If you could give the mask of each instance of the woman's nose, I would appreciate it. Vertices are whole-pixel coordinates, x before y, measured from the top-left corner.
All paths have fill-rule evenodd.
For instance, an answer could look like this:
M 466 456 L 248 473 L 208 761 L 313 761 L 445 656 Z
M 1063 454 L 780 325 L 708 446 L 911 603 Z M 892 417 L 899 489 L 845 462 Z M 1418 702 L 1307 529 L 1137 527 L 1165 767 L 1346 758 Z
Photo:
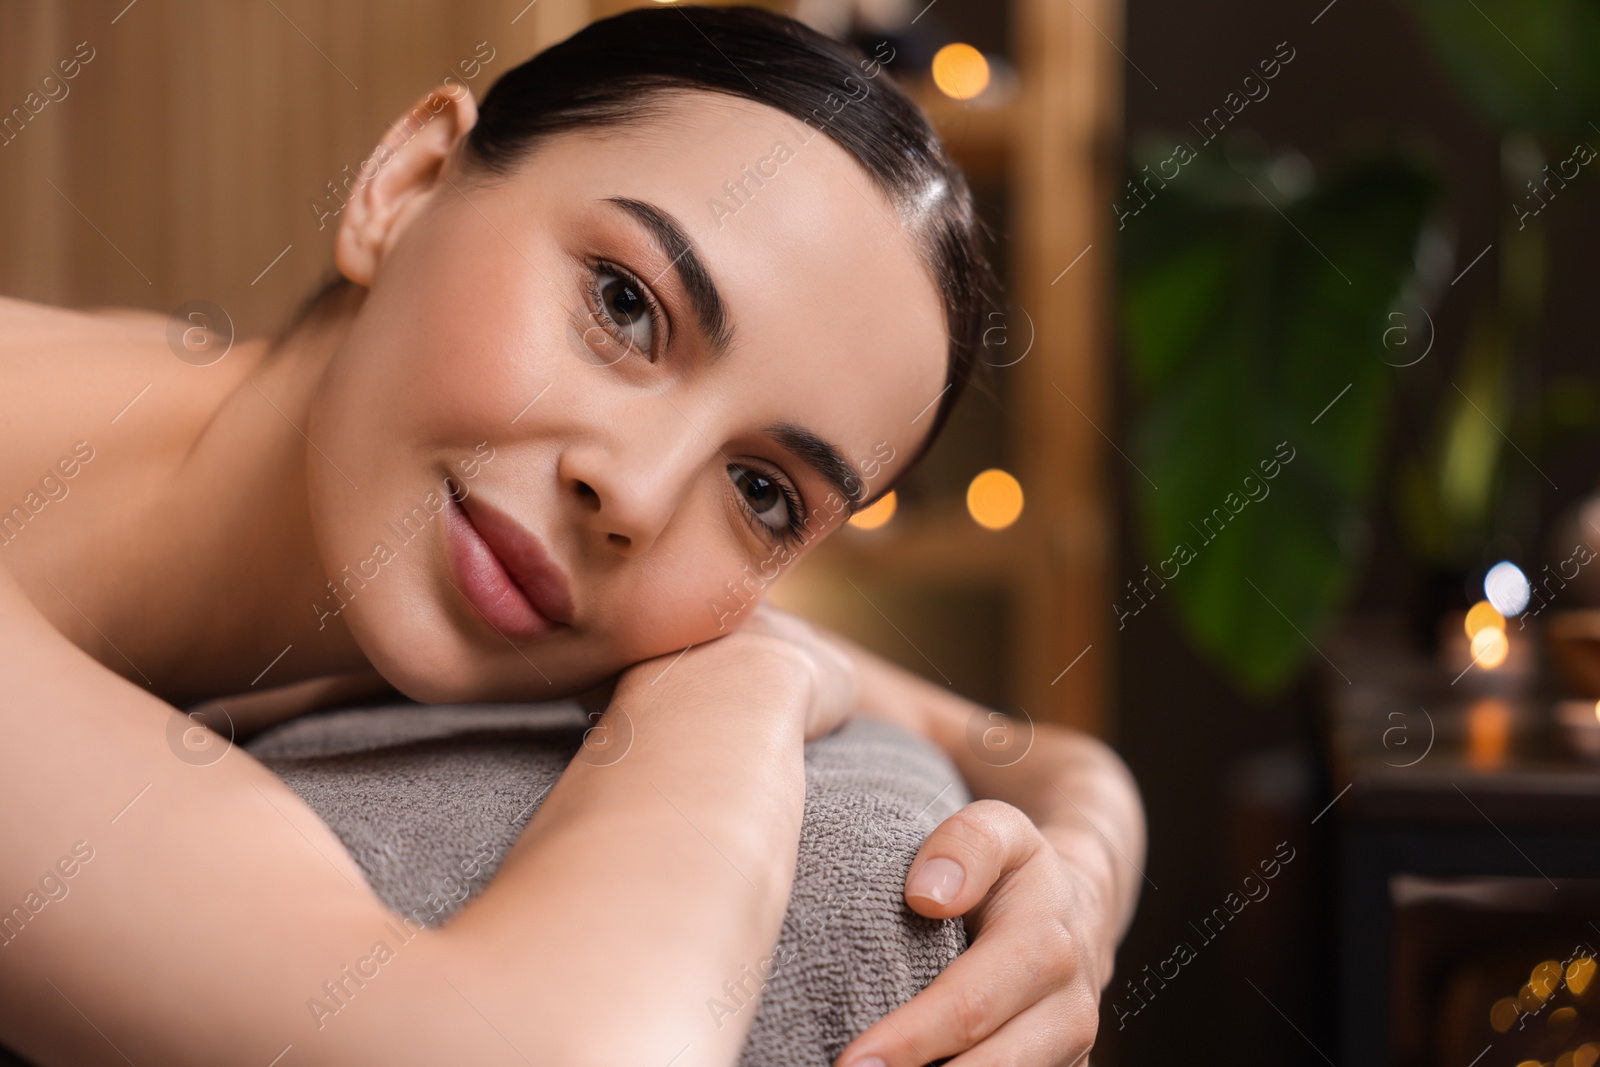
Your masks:
M 676 427 L 667 422 L 644 426 L 633 420 L 622 420 L 606 438 L 574 442 L 563 451 L 557 471 L 564 491 L 572 495 L 584 526 L 596 536 L 629 556 L 646 552 L 695 490 L 696 483 L 717 451 L 710 442 L 679 417 Z

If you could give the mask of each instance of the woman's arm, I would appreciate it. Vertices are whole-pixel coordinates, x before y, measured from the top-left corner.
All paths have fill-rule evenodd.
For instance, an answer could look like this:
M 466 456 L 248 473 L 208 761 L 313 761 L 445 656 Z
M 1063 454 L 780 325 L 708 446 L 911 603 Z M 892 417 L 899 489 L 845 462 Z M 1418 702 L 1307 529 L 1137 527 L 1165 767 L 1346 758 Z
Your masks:
M 805 666 L 765 644 L 738 646 L 728 638 L 694 650 L 654 684 L 635 671 L 621 683 L 603 725 L 633 732 L 627 755 L 605 767 L 575 760 L 491 884 L 444 929 L 408 928 L 381 904 L 335 836 L 292 791 L 241 750 L 203 767 L 185 761 L 173 740 L 191 721 L 94 661 L 49 626 L 0 567 L 0 980 L 0 1040 L 39 1064 L 270 1064 L 316 1064 L 733 1063 L 753 1012 L 715 1023 L 704 1004 L 774 945 L 792 877 L 803 802 L 802 729 L 813 684 Z
M 1076 730 L 1001 716 L 889 663 L 842 638 L 833 638 L 855 663 L 862 713 L 895 722 L 927 738 L 949 755 L 978 801 L 945 821 L 924 843 L 907 878 L 907 903 L 930 918 L 965 914 L 975 945 L 921 994 L 852 1041 L 838 1062 L 853 1067 L 875 1054 L 891 1067 L 962 1052 L 973 1047 L 1020 1062 L 1071 1062 L 1087 1050 L 1096 1030 L 1098 995 L 1111 979 L 1116 947 L 1132 918 L 1143 876 L 1145 824 L 1136 782 L 1110 747 Z M 984 742 L 996 730 L 1008 741 L 999 751 Z
M 377 672 L 371 670 L 345 675 L 313 678 L 282 686 L 207 700 L 184 708 L 184 713 L 199 724 L 230 740 L 242 740 L 254 736 L 269 727 L 316 710 L 327 708 L 344 708 L 387 696 L 402 699 L 392 685 Z

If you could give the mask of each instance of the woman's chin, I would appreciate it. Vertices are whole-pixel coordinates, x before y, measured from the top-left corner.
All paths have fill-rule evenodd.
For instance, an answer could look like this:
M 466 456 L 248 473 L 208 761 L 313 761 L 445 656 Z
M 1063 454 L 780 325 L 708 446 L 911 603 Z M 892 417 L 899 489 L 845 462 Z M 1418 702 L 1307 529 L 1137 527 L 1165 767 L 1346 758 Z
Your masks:
M 541 702 L 577 696 L 605 683 L 616 670 L 578 667 L 569 657 L 554 655 L 542 647 L 519 653 L 502 641 L 498 649 L 483 649 L 458 630 L 442 612 L 436 619 L 412 620 L 402 628 L 392 622 L 407 615 L 399 608 L 384 610 L 374 601 L 365 616 L 352 608 L 349 627 L 372 668 L 405 696 L 420 703 L 439 704 L 502 702 Z
M 484 666 L 482 653 L 475 654 L 442 611 L 430 610 L 425 618 L 418 618 L 417 602 L 409 598 L 384 596 L 387 590 L 369 589 L 364 600 L 358 597 L 343 613 L 353 638 L 373 669 L 410 700 L 433 704 L 472 702 L 490 670 Z

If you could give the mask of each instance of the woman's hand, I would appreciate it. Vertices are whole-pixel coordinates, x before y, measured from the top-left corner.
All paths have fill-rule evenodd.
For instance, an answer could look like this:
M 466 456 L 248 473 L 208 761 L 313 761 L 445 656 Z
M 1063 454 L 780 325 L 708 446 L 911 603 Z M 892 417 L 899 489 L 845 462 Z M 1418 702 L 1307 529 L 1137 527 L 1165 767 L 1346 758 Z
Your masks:
M 1091 1048 L 1097 1031 L 1100 992 L 1111 977 L 1115 947 L 1110 907 L 1092 877 L 1085 876 L 1056 851 L 1022 810 L 996 800 L 977 800 L 943 822 L 925 841 L 907 874 L 906 899 L 915 912 L 934 919 L 963 915 L 973 943 L 920 994 L 870 1027 L 849 1044 L 836 1062 L 841 1067 L 917 1067 L 952 1056 L 951 1067 L 990 1063 L 1066 1067 L 1079 1063 Z
M 798 617 L 762 603 L 748 623 L 731 637 L 776 643 L 790 655 L 799 654 L 811 674 L 813 685 L 811 706 L 804 737 L 809 741 L 833 732 L 855 713 L 857 697 L 857 677 L 853 663 L 840 648 L 808 623 Z M 718 644 L 731 638 L 725 637 L 713 642 Z
M 1136 784 L 1126 766 L 1104 742 L 1056 724 L 1012 721 L 1028 740 L 1023 756 L 997 764 L 973 745 L 971 727 L 977 717 L 989 725 L 994 712 L 883 660 L 841 637 L 831 636 L 857 668 L 859 713 L 890 721 L 930 741 L 950 757 L 977 800 L 942 823 L 924 842 L 908 874 L 905 899 L 913 910 L 932 919 L 964 915 L 973 944 L 921 993 L 855 1038 L 836 1062 L 845 1067 L 911 1067 L 953 1056 L 952 1067 L 972 1067 L 991 1062 L 1072 1067 L 1084 1060 L 1098 1029 L 1098 998 L 1112 977 L 1116 945 L 1131 920 L 1138 894 L 1145 843 L 1144 818 Z
M 855 711 L 857 693 L 856 670 L 852 660 L 838 646 L 798 617 L 762 604 L 738 630 L 678 653 L 670 653 L 629 667 L 617 680 L 618 691 L 625 685 L 649 685 L 669 672 L 698 673 L 717 678 L 746 678 L 757 693 L 765 680 L 757 670 L 761 657 L 777 656 L 783 662 L 800 666 L 810 685 L 804 720 L 804 739 L 809 741 L 828 734 L 844 723 Z

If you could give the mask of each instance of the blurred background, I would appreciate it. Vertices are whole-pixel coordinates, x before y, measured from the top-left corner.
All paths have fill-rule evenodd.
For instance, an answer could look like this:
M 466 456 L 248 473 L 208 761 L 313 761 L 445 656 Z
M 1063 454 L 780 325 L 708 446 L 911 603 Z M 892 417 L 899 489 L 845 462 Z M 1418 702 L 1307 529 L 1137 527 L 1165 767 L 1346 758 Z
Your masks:
M 1096 1064 L 1198 1063 L 1592 1067 L 1600 1057 L 1600 986 L 1590 989 L 1600 937 L 1600 567 L 1600 370 L 1593 333 L 1600 99 L 1600 7 L 1580 0 L 1227 0 L 800 0 L 780 7 L 877 55 L 932 115 L 973 182 L 1006 290 L 985 339 L 980 380 L 921 469 L 783 581 L 774 598 L 1018 720 L 1066 722 L 1108 739 L 1135 769 L 1149 810 L 1150 849 L 1139 912 L 1104 1000 Z M 0 1 L 0 294 L 70 306 L 133 305 L 168 312 L 206 300 L 244 337 L 277 328 L 327 273 L 343 187 L 392 120 L 447 75 L 481 96 L 497 77 L 544 46 L 625 5 L 597 0 L 351 2 L 146 0 L 49 4 Z M 971 742 L 997 764 L 1023 758 L 1026 729 Z

